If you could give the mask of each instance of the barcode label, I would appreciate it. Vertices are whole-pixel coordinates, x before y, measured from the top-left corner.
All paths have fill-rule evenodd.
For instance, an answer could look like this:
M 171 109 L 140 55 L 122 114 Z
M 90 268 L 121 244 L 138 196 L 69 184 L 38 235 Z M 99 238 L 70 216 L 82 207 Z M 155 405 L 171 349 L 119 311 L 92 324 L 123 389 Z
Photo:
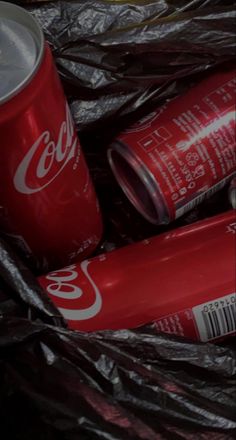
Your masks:
M 208 302 L 195 307 L 192 309 L 195 320 L 198 330 L 201 341 L 207 341 L 219 338 L 226 335 L 233 334 L 236 332 L 236 293 L 232 293 L 211 302 Z
M 235 173 L 234 173 L 229 176 L 228 176 L 218 183 L 209 189 L 198 196 L 194 198 L 194 199 L 176 210 L 175 218 L 177 219 L 182 216 L 187 212 L 193 209 L 204 201 L 205 199 L 210 197 L 218 191 L 220 191 L 227 183 L 230 179 L 234 177 Z

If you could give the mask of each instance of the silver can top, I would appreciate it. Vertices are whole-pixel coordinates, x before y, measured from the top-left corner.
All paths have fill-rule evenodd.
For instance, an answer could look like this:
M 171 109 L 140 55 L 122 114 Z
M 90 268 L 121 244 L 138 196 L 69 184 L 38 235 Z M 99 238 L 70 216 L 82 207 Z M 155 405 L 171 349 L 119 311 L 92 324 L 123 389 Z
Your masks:
M 125 194 L 133 205 L 146 220 L 156 225 L 169 223 L 170 219 L 169 213 L 165 202 L 157 182 L 151 172 L 132 150 L 125 144 L 119 141 L 116 141 L 111 144 L 107 152 L 109 164 L 118 183 Z
M 34 76 L 41 62 L 44 46 L 44 42 L 43 33 L 32 15 L 23 9 L 15 5 L 3 2 L 0 2 L 0 105 L 7 101 L 20 91 L 30 80 Z

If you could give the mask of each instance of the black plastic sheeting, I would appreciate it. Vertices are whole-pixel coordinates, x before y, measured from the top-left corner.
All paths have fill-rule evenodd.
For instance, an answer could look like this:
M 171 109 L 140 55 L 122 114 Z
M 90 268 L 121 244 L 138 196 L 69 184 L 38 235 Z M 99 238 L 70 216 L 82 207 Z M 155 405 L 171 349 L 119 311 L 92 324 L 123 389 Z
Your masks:
M 135 439 L 156 440 L 163 439 L 230 440 L 236 438 L 236 354 L 235 339 L 218 345 L 197 343 L 166 335 L 157 334 L 152 326 L 130 331 L 104 332 L 87 334 L 69 331 L 53 305 L 41 290 L 34 276 L 4 241 L 0 241 L 0 431 L 2 437 L 17 440 L 124 440 Z M 182 91 L 207 71 L 234 58 L 236 45 L 235 2 L 214 0 L 170 1 L 82 1 L 23 3 L 38 19 L 52 48 L 78 128 L 84 149 L 101 203 L 106 227 L 103 243 L 97 252 L 107 251 L 161 232 L 167 228 L 151 226 L 138 215 L 121 193 L 108 168 L 105 153 L 106 145 L 119 129 Z M 226 188 L 178 221 L 167 227 L 174 228 L 229 209 Z
M 1 352 L 1 381 L 4 399 L 1 406 L 1 433 L 4 428 L 10 438 L 25 439 L 51 438 L 62 439 L 143 439 L 147 440 L 172 439 L 235 439 L 236 423 L 235 383 L 232 379 L 235 372 L 235 353 L 228 348 L 183 342 L 174 338 L 155 334 L 150 327 L 139 332 L 129 331 L 110 332 L 84 335 L 37 323 L 12 318 L 0 321 L 0 329 L 4 331 L 6 337 L 0 338 Z
M 161 439 L 234 439 L 236 434 L 236 401 L 235 397 L 236 377 L 236 351 L 233 343 L 222 346 L 198 343 L 156 333 L 152 326 L 133 331 L 104 332 L 87 334 L 69 331 L 61 327 L 43 322 L 43 319 L 37 319 L 37 312 L 42 313 L 42 304 L 41 295 L 36 284 L 32 292 L 32 279 L 29 275 L 29 295 L 34 294 L 36 299 L 34 308 L 35 320 L 29 312 L 27 292 L 24 297 L 25 305 L 17 306 L 12 298 L 1 296 L 0 311 L 2 315 L 0 322 L 0 410 L 1 432 L 4 438 L 19 439 L 111 439 L 121 440 L 138 439 L 154 440 Z M 15 273 L 15 262 L 5 254 L 4 269 L 6 283 L 10 273 Z M 28 275 L 22 265 L 17 272 L 17 278 L 26 280 Z M 45 318 L 53 314 L 53 310 L 45 300 Z

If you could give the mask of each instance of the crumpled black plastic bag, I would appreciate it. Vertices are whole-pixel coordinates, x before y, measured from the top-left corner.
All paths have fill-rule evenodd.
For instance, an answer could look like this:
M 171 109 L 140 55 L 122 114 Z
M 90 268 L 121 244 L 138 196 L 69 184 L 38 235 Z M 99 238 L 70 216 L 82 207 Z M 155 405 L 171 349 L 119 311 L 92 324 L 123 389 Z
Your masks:
M 236 352 L 235 341 L 218 345 L 195 343 L 166 335 L 157 334 L 151 326 L 135 330 L 86 334 L 68 331 L 54 306 L 44 294 L 34 277 L 7 245 L 1 240 L 0 245 L 0 426 L 2 437 L 17 440 L 133 440 L 140 439 L 151 440 L 168 439 L 233 440 L 236 436 Z M 22 2 L 39 20 L 50 43 L 79 129 L 82 142 L 103 210 L 106 231 L 103 244 L 97 252 L 106 251 L 161 232 L 166 228 L 151 226 L 139 216 L 122 194 L 114 181 L 108 168 L 105 153 L 106 144 L 119 129 L 183 90 L 207 70 L 232 59 L 235 55 L 236 31 L 234 24 L 235 4 L 232 0 L 175 0 L 112 1 L 79 0 L 48 2 Z M 168 227 L 173 228 L 228 209 L 227 188 Z
M 112 440 L 203 439 L 234 439 L 236 435 L 236 353 L 235 340 L 223 345 L 196 343 L 168 335 L 157 334 L 153 325 L 135 330 L 111 331 L 86 334 L 67 330 L 60 325 L 57 311 L 40 289 L 36 280 L 2 240 L 0 246 L 0 424 L 4 437 L 18 440 L 45 440 L 106 439 Z M 50 317 L 54 325 L 47 324 Z
M 61 316 L 50 299 L 44 294 L 43 290 L 31 272 L 22 262 L 18 255 L 14 253 L 9 245 L 0 237 L 0 278 L 1 282 L 0 287 L 3 287 L 0 291 L 0 303 L 1 305 L 0 310 L 1 315 L 6 315 L 10 312 L 10 308 L 7 313 L 5 309 L 6 304 L 1 304 L 1 298 L 2 299 L 2 303 L 6 301 L 6 295 L 4 295 L 4 290 L 11 291 L 10 298 L 16 299 L 20 299 L 22 303 L 25 307 L 30 308 L 35 311 L 47 321 L 48 319 L 55 324 L 59 323 L 64 324 L 63 320 Z M 6 303 L 12 305 L 14 310 L 14 303 L 9 299 L 10 303 Z
M 235 353 L 233 349 L 207 344 L 196 344 L 165 335 L 158 335 L 150 328 L 142 329 L 138 331 L 122 331 L 91 334 L 83 334 L 71 332 L 22 319 L 11 318 L 0 320 L 0 334 L 4 333 L 4 337 L 0 336 L 1 358 L 1 379 L 3 390 L 1 397 L 1 426 L 8 431 L 9 438 L 29 439 L 24 433 L 31 427 L 34 438 L 38 438 L 31 421 L 31 412 L 36 419 L 40 433 L 53 429 L 52 438 L 78 439 L 114 439 L 118 440 L 141 439 L 151 440 L 162 439 L 234 439 L 236 434 L 235 361 Z M 11 410 L 17 411 L 18 424 L 11 424 L 15 420 Z M 27 411 L 27 428 L 25 429 L 25 411 Z M 24 413 L 22 424 L 19 414 Z M 19 437 L 15 437 L 17 430 Z

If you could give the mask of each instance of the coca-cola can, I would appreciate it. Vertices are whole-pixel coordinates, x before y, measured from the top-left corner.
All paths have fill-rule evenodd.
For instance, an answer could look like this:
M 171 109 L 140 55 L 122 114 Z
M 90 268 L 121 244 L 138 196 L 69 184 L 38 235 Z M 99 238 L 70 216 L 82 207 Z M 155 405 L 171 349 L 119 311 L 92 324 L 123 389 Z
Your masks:
M 132 328 L 152 322 L 157 331 L 171 333 L 202 341 L 214 341 L 234 335 L 236 331 L 235 256 L 236 218 L 234 210 L 193 224 L 155 237 L 73 265 L 39 278 L 39 282 L 67 321 L 70 328 L 85 331 Z
M 54 63 L 50 49 L 44 38 L 42 31 L 32 15 L 23 9 L 10 3 L 0 2 L 0 128 L 1 150 L 0 173 L 1 178 L 0 189 L 0 230 L 23 251 L 26 257 L 36 259 L 39 267 L 43 270 L 62 267 L 72 261 L 86 258 L 96 247 L 102 235 L 102 224 L 99 206 L 72 119 Z
M 165 224 L 181 216 L 217 191 L 224 187 L 236 172 L 236 162 L 235 109 L 236 71 L 231 66 L 231 70 L 225 70 L 212 74 L 193 87 L 183 96 L 178 97 L 152 113 L 135 125 L 121 134 L 108 150 L 108 159 L 116 179 L 129 199 L 140 213 L 149 221 L 154 224 Z

